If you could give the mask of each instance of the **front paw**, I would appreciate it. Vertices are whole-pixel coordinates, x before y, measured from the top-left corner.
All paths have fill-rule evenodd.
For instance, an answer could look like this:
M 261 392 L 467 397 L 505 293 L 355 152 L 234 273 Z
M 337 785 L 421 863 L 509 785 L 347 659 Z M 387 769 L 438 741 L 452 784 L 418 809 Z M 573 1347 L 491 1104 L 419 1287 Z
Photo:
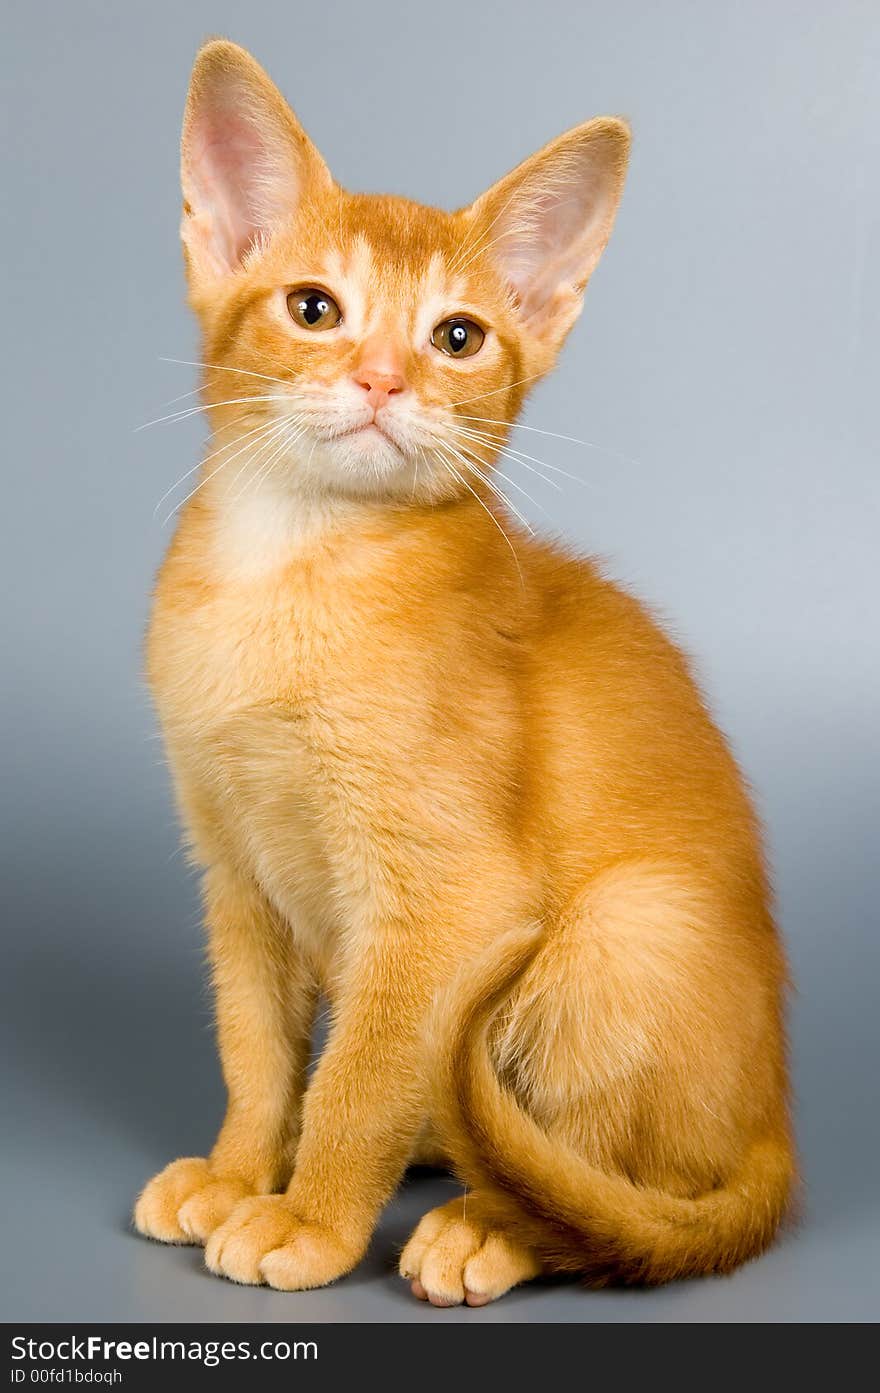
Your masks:
M 134 1209 L 134 1223 L 139 1232 L 148 1237 L 168 1243 L 199 1244 L 204 1242 L 216 1228 L 226 1220 L 237 1204 L 254 1190 L 240 1177 L 216 1175 L 206 1158 L 184 1158 L 173 1162 L 151 1180 L 139 1196 Z
M 351 1270 L 361 1255 L 361 1249 L 346 1243 L 329 1228 L 300 1220 L 285 1196 L 275 1195 L 248 1199 L 239 1204 L 225 1223 L 214 1232 L 206 1247 L 205 1259 L 210 1271 L 241 1283 L 254 1284 L 265 1283 L 279 1290 L 302 1290 L 326 1285 Z

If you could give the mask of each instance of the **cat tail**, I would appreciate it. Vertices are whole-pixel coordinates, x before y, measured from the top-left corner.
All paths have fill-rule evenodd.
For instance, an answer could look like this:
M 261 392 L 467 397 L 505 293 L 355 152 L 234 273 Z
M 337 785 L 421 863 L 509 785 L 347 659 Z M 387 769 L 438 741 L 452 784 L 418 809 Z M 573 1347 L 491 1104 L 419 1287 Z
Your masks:
M 533 1249 L 549 1271 L 580 1273 L 596 1286 L 611 1282 L 656 1284 L 677 1278 L 729 1271 L 770 1244 L 786 1211 L 795 1175 L 789 1138 L 782 1134 L 752 1142 L 724 1186 L 693 1198 L 682 1198 L 632 1183 L 619 1174 L 605 1174 L 564 1144 L 545 1133 L 498 1080 L 487 1040 L 495 1017 L 541 950 L 544 936 L 532 927 L 505 936 L 440 1006 L 445 1024 L 436 1112 L 447 1152 L 463 1185 L 480 1193 L 482 1215 Z

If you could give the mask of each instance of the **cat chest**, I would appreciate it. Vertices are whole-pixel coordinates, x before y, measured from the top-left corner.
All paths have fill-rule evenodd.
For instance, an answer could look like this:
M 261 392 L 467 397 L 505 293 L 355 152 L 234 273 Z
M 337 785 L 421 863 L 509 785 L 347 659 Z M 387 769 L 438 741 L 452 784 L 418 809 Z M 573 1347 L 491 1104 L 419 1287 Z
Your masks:
M 204 859 L 224 855 L 245 866 L 297 931 L 323 977 L 332 951 L 342 878 L 357 874 L 351 832 L 352 809 L 365 810 L 367 771 L 375 766 L 378 734 L 370 725 L 369 710 L 384 708 L 375 673 L 371 692 L 362 693 L 365 671 L 357 656 L 362 649 L 351 626 L 324 613 L 304 614 L 289 603 L 243 607 L 217 601 L 187 612 L 157 606 L 149 642 L 149 671 L 191 832 Z

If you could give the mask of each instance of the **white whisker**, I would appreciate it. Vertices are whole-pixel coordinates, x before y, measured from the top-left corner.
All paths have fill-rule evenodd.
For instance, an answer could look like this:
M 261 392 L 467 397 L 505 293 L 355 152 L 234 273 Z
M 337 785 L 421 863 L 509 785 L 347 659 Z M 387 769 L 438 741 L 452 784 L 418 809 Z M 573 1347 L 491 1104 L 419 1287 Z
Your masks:
M 482 242 L 506 211 L 520 191 L 518 186 L 513 189 L 510 196 L 484 229 L 476 240 L 465 240 L 464 246 L 455 259 L 450 269 L 450 275 L 456 274 L 461 268 L 461 258 L 469 251 L 476 252 Z
M 420 463 L 425 461 L 425 452 L 424 448 L 420 448 L 416 454 L 414 460 L 414 470 L 413 485 L 410 500 L 414 505 L 416 496 L 419 478 Z
M 526 469 L 542 478 L 545 483 L 561 492 L 561 488 L 554 480 L 547 478 L 533 465 L 539 465 L 544 469 L 548 469 L 584 487 L 590 487 L 588 481 L 544 460 L 538 458 L 489 437 L 483 438 L 483 433 L 478 432 L 470 436 L 461 428 L 454 428 L 459 433 L 464 433 L 467 438 L 476 440 L 483 444 L 485 448 L 493 448 L 512 462 L 522 464 Z
M 284 416 L 277 420 L 270 429 L 251 442 L 256 452 L 261 452 L 267 443 L 271 446 L 287 427 L 294 426 L 301 429 L 300 418 Z M 245 451 L 245 456 L 237 471 L 230 487 L 234 487 L 237 482 L 253 457 Z
M 457 447 L 448 441 L 443 441 L 446 448 L 452 451 L 455 457 L 490 489 L 518 519 L 530 534 L 534 536 L 534 529 L 525 517 L 480 466 L 488 467 L 488 462 L 478 460 L 465 446 Z M 515 488 L 535 506 L 540 509 L 541 505 L 514 481 L 501 471 L 496 469 L 495 473 Z
M 290 400 L 289 396 L 275 395 L 254 395 L 224 400 L 216 403 L 207 403 L 187 408 L 179 412 L 175 412 L 144 423 L 134 428 L 134 433 L 138 433 L 152 426 L 166 422 L 183 420 L 207 411 L 223 407 L 254 402 L 284 402 Z
M 480 422 L 484 424 L 504 426 L 509 429 L 517 429 L 552 437 L 568 442 L 595 449 L 620 459 L 630 464 L 638 466 L 638 461 L 627 455 L 604 445 L 568 435 L 526 425 L 519 422 L 509 422 L 476 416 L 467 416 L 460 413 L 459 418 L 463 420 Z
M 227 459 L 224 460 L 192 489 L 180 503 L 176 505 L 163 520 L 162 527 L 166 525 L 175 514 L 189 502 L 191 498 L 224 468 L 251 446 L 259 442 L 251 441 Z M 276 431 L 282 423 L 269 422 L 265 428 L 267 434 Z
M 196 395 L 203 390 L 202 385 L 196 387 L 160 403 L 158 407 L 162 408 L 170 406 L 189 397 Z
M 534 529 L 528 520 L 518 508 L 496 484 L 490 476 L 483 472 L 477 463 L 469 456 L 456 450 L 454 454 L 461 464 L 490 490 L 518 520 L 530 536 L 534 536 Z M 542 507 L 520 488 L 519 491 L 537 507 Z M 511 480 L 507 481 L 514 487 L 519 487 Z M 494 472 L 507 480 L 507 476 L 500 475 L 499 471 Z
M 196 463 L 193 467 L 188 470 L 174 483 L 170 486 L 157 502 L 154 509 L 154 517 L 164 501 L 188 478 L 223 452 L 232 448 L 246 439 L 268 428 L 271 422 L 261 421 L 259 424 L 235 439 L 227 442 Z
M 238 502 L 250 488 L 256 491 L 261 481 L 268 476 L 275 462 L 285 454 L 305 428 L 301 426 L 295 427 L 289 421 L 284 423 L 285 427 L 280 436 L 280 441 L 274 449 L 270 449 L 268 458 L 264 458 L 258 469 L 249 477 L 245 479 L 244 486 L 231 500 L 232 503 Z
M 482 400 L 505 391 L 511 390 L 515 387 L 535 380 L 544 374 L 539 372 L 513 382 L 483 394 L 469 398 L 456 400 L 450 404 L 454 407 Z
M 445 456 L 444 447 L 439 445 L 438 451 L 441 461 L 453 477 L 465 486 L 484 510 L 501 534 L 510 549 L 515 561 L 521 584 L 524 589 L 525 583 L 523 573 L 516 550 L 510 538 L 492 511 L 455 467 Z
M 481 432 L 472 432 L 460 427 L 450 427 L 457 435 L 461 435 L 489 450 L 494 451 L 504 456 L 512 462 L 521 464 L 542 479 L 545 483 L 561 492 L 561 487 L 555 480 L 548 478 L 538 469 L 532 467 L 525 461 L 532 461 L 532 465 L 538 465 L 562 474 L 576 483 L 585 483 L 578 476 L 572 475 L 545 461 L 527 454 L 506 444 L 498 438 L 486 436 Z
M 281 420 L 273 430 L 257 442 L 254 453 L 246 453 L 229 486 L 229 494 L 243 477 L 244 484 L 241 490 L 230 498 L 230 502 L 235 502 L 246 492 L 251 480 L 260 474 L 268 456 L 272 456 L 278 444 L 286 439 L 289 426 L 287 420 Z M 257 468 L 248 476 L 247 472 L 250 466 L 256 464 Z
M 221 371 L 254 377 L 266 381 L 277 383 L 289 388 L 293 385 L 291 381 L 241 368 L 209 363 L 197 360 L 181 360 L 174 358 L 160 356 L 160 361 L 183 366 L 198 367 L 210 370 Z
M 504 238 L 512 235 L 520 229 L 514 227 L 506 229 L 483 245 L 477 244 L 471 256 L 462 264 L 456 266 L 455 271 L 456 274 L 462 274 L 466 269 L 476 258 L 498 242 Z

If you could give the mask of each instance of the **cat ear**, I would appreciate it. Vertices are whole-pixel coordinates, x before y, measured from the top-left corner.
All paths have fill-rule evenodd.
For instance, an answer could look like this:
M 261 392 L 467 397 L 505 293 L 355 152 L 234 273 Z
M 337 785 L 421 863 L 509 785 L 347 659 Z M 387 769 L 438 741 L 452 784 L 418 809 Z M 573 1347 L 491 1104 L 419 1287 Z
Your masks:
M 292 213 L 308 186 L 328 187 L 332 181 L 327 167 L 276 87 L 249 53 L 231 42 L 219 39 L 206 44 L 196 56 L 183 123 L 181 171 L 184 207 L 181 231 L 191 272 L 199 278 L 214 278 L 236 270 L 249 250 Z
M 475 202 L 470 210 L 485 249 L 509 283 L 521 313 L 532 333 L 552 346 L 558 346 L 580 312 L 584 290 L 610 236 L 625 177 L 630 141 L 629 125 L 618 118 L 599 117 L 560 136 L 515 169 Z

